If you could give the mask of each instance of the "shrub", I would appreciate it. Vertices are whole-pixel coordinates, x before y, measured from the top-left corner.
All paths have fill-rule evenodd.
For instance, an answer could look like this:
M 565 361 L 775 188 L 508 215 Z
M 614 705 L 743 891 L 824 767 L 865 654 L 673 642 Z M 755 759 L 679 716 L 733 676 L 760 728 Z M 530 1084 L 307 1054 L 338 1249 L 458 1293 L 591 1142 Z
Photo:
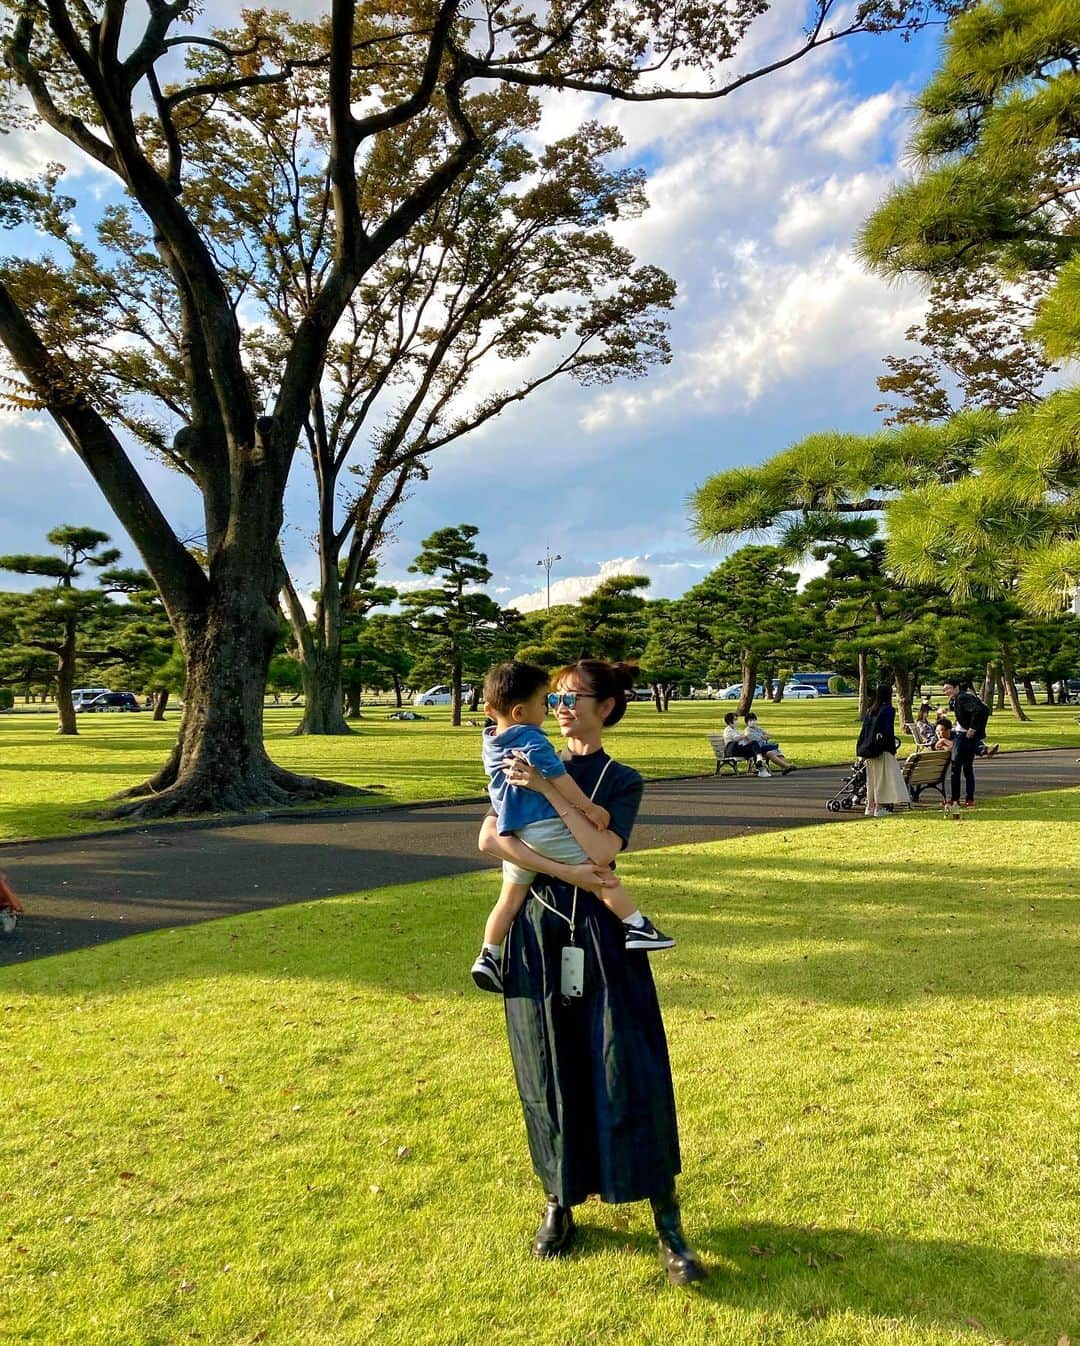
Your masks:
M 853 689 L 846 679 L 843 676 L 835 675 L 828 679 L 828 691 L 834 695 L 842 695 L 850 693 Z
M 14 703 L 14 692 L 8 688 L 0 688 L 0 711 L 9 711 L 13 709 Z

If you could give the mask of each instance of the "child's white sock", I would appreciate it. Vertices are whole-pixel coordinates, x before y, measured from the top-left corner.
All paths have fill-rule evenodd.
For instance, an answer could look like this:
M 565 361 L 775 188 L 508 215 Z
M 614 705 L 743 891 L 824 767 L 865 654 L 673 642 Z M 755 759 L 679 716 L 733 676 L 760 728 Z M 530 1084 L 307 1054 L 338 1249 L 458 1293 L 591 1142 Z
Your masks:
M 489 953 L 497 960 L 501 958 L 501 945 L 488 943 L 483 944 L 483 950 Z
M 623 919 L 623 923 L 635 928 L 641 928 L 645 923 L 645 919 L 640 910 L 636 910 Z

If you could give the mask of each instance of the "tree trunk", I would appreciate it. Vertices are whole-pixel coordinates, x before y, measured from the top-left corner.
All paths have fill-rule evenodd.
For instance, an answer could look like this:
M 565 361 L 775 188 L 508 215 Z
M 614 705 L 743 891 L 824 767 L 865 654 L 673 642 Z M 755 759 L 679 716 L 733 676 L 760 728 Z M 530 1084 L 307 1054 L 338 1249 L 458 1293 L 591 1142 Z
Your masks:
M 156 694 L 152 718 L 155 721 L 164 721 L 165 717 L 165 711 L 169 700 L 170 694 L 169 689 L 163 689 Z
M 305 709 L 300 723 L 292 733 L 297 736 L 310 735 L 326 736 L 349 735 L 354 732 L 347 723 L 343 711 L 344 700 L 342 690 L 341 663 L 340 650 L 336 648 L 322 648 L 312 643 L 311 647 L 302 651 L 302 673 L 305 702 Z M 355 709 L 350 704 L 350 718 L 361 718 L 360 705 L 361 693 L 358 687 L 355 693 Z
M 186 660 L 185 706 L 177 742 L 164 767 L 150 780 L 115 797 L 129 800 L 102 816 L 146 819 L 284 805 L 346 794 L 363 794 L 357 788 L 285 771 L 270 761 L 263 743 L 263 700 L 268 666 L 278 630 L 272 585 L 256 565 L 237 567 L 211 598 L 206 615 L 180 623 L 179 634 Z
M 773 691 L 772 700 L 778 704 L 783 701 L 787 678 L 780 676 L 775 683 L 773 687 Z
M 1025 695 L 1025 700 L 1028 705 L 1037 705 L 1037 699 L 1033 683 L 1031 676 L 1024 676 L 1021 680 Z
M 358 683 L 352 683 L 347 689 L 344 697 L 346 718 L 350 720 L 362 718 L 362 686 Z
M 773 679 L 771 674 L 767 674 L 763 677 L 762 684 L 762 689 L 764 698 L 770 701 L 775 701 L 775 691 Z
M 737 713 L 744 716 L 750 711 L 755 696 L 756 684 L 757 658 L 745 650 L 742 655 L 742 689 Z
M 460 728 L 462 717 L 462 686 L 463 676 L 462 661 L 461 657 L 455 657 L 452 666 L 451 693 L 452 697 L 452 726 Z
M 861 649 L 858 653 L 858 692 L 859 714 L 860 719 L 864 718 L 869 710 L 871 695 L 869 685 L 868 656 L 867 651 Z
M 469 704 L 469 710 L 471 714 L 475 714 L 479 709 L 481 696 L 483 689 L 481 682 L 477 678 L 474 682 Z
M 1012 656 L 1009 650 L 1003 649 L 1001 654 L 1002 686 L 1002 694 L 1007 697 L 1016 719 L 1027 722 L 1029 718 L 1021 705 L 1016 685 L 1012 661 Z
M 1042 675 L 1046 692 L 1046 696 L 1045 705 L 1056 705 L 1056 700 L 1053 687 L 1053 680 L 1049 670 L 1043 670 Z
M 993 661 L 988 661 L 985 668 L 984 676 L 984 680 L 981 692 L 981 698 L 986 705 L 991 705 L 993 696 L 995 673 L 995 667 Z
M 910 670 L 894 667 L 893 672 L 896 689 L 899 713 L 898 717 L 901 724 L 910 723 L 914 718 L 912 706 L 913 692 L 913 680 Z
M 673 684 L 668 683 L 663 685 L 663 709 L 665 712 L 669 711 L 671 698 L 675 689 Z
M 75 615 L 66 617 L 63 643 L 57 655 L 56 696 L 58 715 L 58 735 L 77 735 L 78 730 L 72 695 L 76 673 L 76 653 L 77 623 Z
M 399 674 L 395 672 L 392 675 L 396 707 L 400 709 L 403 704 L 403 692 L 401 680 Z

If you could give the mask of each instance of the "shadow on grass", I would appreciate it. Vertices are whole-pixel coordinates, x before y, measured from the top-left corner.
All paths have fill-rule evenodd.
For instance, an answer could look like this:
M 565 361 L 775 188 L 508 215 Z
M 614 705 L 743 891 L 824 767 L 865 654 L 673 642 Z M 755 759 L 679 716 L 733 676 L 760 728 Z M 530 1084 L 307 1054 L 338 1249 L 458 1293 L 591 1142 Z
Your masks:
M 685 1212 L 688 1234 L 711 1268 L 711 1276 L 694 1291 L 706 1299 L 750 1310 L 771 1310 L 813 1321 L 852 1311 L 868 1317 L 903 1319 L 960 1331 L 973 1329 L 1010 1341 L 1056 1340 L 1080 1314 L 1080 1261 L 946 1240 L 915 1240 L 885 1233 L 761 1222 L 723 1225 L 708 1229 L 694 1228 L 692 1208 Z M 578 1210 L 580 1238 L 570 1260 L 585 1259 L 598 1252 L 630 1249 L 655 1258 L 656 1238 L 638 1229 L 628 1233 L 589 1225 L 589 1206 Z
M 728 998 L 768 993 L 810 1003 L 881 1004 L 945 994 L 963 997 L 1042 996 L 1080 991 L 1080 964 L 1070 948 L 1066 930 L 1080 915 L 1080 896 L 1070 889 L 1064 857 L 1048 858 L 1048 869 L 982 864 L 974 876 L 921 859 L 897 865 L 829 858 L 827 869 L 813 860 L 773 854 L 717 872 L 714 854 L 644 854 L 629 872 L 631 890 L 681 941 L 675 952 L 653 960 L 665 1007 L 713 1013 Z M 468 987 L 467 970 L 487 907 L 495 897 L 497 874 L 482 857 L 449 857 L 439 851 L 438 810 L 432 811 L 427 850 L 350 846 L 348 821 L 342 821 L 334 865 L 323 869 L 329 848 L 278 837 L 277 845 L 233 832 L 227 873 L 216 855 L 201 853 L 198 833 L 139 837 L 138 848 L 118 843 L 87 873 L 68 872 L 55 858 L 29 853 L 19 860 L 21 892 L 66 891 L 72 895 L 58 912 L 35 917 L 32 899 L 15 935 L 0 944 L 0 961 L 28 963 L 47 937 L 49 951 L 103 942 L 148 929 L 187 925 L 271 906 L 244 922 L 187 929 L 180 944 L 98 948 L 85 970 L 96 986 L 107 985 L 111 965 L 130 987 L 223 973 L 265 977 L 280 971 L 280 942 L 287 940 L 291 975 L 373 986 L 394 994 L 453 995 Z M 351 873 L 352 895 L 339 897 L 343 868 Z M 81 980 L 80 963 L 64 969 L 69 986 Z M 324 899 L 295 909 L 296 893 Z M 430 890 L 447 872 L 458 877 Z M 80 909 L 79 893 L 94 901 Z

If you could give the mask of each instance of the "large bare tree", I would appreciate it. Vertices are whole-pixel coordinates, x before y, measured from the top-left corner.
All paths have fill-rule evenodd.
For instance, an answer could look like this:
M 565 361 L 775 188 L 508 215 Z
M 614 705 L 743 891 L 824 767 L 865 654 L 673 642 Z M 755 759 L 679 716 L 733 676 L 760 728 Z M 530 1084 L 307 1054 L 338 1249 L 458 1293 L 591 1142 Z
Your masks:
M 18 117 L 27 98 L 36 116 L 117 181 L 164 270 L 158 318 L 175 322 L 174 404 L 161 451 L 189 474 L 201 493 L 205 520 L 205 563 L 177 536 L 129 450 L 130 414 L 120 410 L 123 390 L 84 371 L 17 274 L 0 288 L 0 336 L 34 401 L 51 414 L 107 498 L 158 586 L 187 662 L 186 702 L 178 742 L 165 767 L 117 810 L 145 817 L 289 801 L 345 788 L 283 771 L 268 759 L 262 740 L 263 679 L 278 630 L 276 600 L 283 578 L 276 544 L 290 469 L 341 322 L 374 266 L 425 220 L 484 153 L 504 122 L 499 100 L 510 89 L 578 89 L 632 102 L 721 98 L 830 42 L 858 33 L 918 27 L 942 12 L 931 0 L 865 0 L 833 28 L 835 0 L 816 0 L 789 50 L 753 70 L 724 73 L 766 0 L 626 0 L 521 0 L 414 0 L 403 2 L 333 0 L 328 15 L 298 28 L 281 14 L 249 9 L 236 31 L 214 31 L 194 0 L 2 0 L 8 118 Z M 329 255 L 266 386 L 245 334 L 243 299 L 229 284 L 230 264 L 253 232 L 275 230 L 275 204 L 240 194 L 235 208 L 208 223 L 205 197 L 215 184 L 198 166 L 200 143 L 230 126 L 243 139 L 245 98 L 299 88 L 323 110 L 326 208 L 309 226 L 331 236 Z M 4 193 L 2 217 L 51 223 L 52 200 L 16 185 Z M 366 188 L 373 172 L 381 185 L 372 198 Z

